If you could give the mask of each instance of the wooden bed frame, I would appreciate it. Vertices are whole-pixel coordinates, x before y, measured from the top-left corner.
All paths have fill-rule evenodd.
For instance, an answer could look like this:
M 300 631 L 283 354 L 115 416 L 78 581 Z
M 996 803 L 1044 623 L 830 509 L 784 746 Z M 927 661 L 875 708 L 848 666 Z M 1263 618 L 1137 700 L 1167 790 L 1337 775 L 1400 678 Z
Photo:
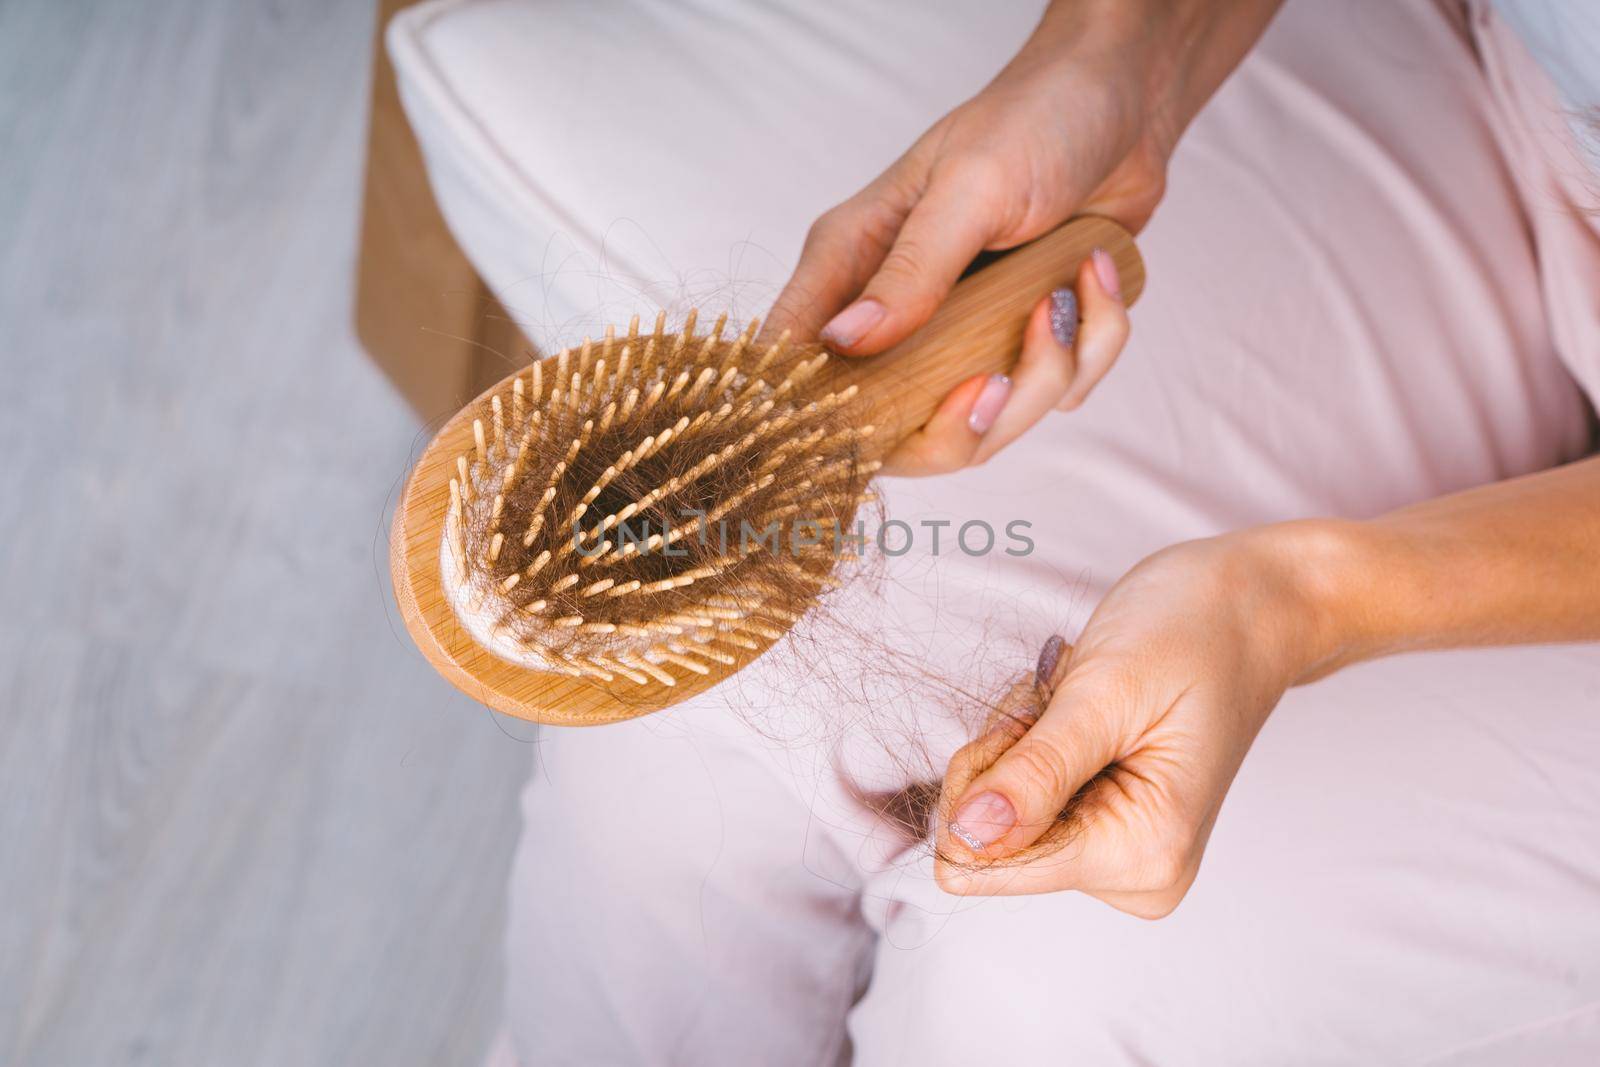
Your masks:
M 361 344 L 424 421 L 449 414 L 509 372 L 501 353 L 517 353 L 532 347 L 505 310 L 492 295 L 449 232 L 433 197 L 419 148 L 401 106 L 394 73 L 382 37 L 391 16 L 418 0 L 379 0 L 374 41 L 369 132 L 354 322 Z

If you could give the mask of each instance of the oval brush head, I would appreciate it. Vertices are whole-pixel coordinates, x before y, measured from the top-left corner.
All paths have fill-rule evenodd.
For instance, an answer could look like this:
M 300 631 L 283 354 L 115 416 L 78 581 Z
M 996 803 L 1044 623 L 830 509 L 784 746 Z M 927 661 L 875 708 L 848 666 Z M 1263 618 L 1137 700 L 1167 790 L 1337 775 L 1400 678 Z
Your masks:
M 858 448 L 872 431 L 844 419 L 856 387 L 810 395 L 804 387 L 828 356 L 779 340 L 746 359 L 756 324 L 732 341 L 722 339 L 725 318 L 705 337 L 696 336 L 693 312 L 681 332 L 667 335 L 660 315 L 653 334 L 641 339 L 636 316 L 625 338 L 583 343 L 510 378 L 475 406 L 471 448 L 457 456 L 441 546 L 441 584 L 457 618 L 479 644 L 514 664 L 614 686 L 674 685 L 680 675 L 704 675 L 781 634 L 832 579 L 837 531 L 846 531 L 876 461 L 862 460 Z
M 864 360 L 837 359 L 816 345 L 754 342 L 756 323 L 725 339 L 725 316 L 701 336 L 692 311 L 680 331 L 667 334 L 663 315 L 642 335 L 636 317 L 627 329 L 546 358 L 501 382 L 451 419 L 422 454 L 396 513 L 390 545 L 396 592 L 408 628 L 430 661 L 459 688 L 499 710 L 543 722 L 586 725 L 628 718 L 667 706 L 732 674 L 778 640 L 836 580 L 834 569 L 849 553 L 854 520 L 882 454 L 923 424 L 948 390 L 974 374 L 1006 371 L 1015 357 L 1027 314 L 1043 293 L 1070 280 L 1094 246 L 1116 256 L 1130 304 L 1142 286 L 1142 265 L 1128 235 L 1107 220 L 1082 218 L 964 279 L 925 328 L 890 353 Z

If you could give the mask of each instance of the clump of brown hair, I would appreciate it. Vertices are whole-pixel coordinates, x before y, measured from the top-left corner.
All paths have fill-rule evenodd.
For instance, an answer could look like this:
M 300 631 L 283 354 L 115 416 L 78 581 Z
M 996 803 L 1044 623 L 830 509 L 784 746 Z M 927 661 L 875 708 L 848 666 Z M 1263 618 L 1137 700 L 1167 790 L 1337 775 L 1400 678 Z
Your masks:
M 1087 797 L 1115 772 L 1115 765 L 1109 766 L 1080 787 L 1056 815 L 1052 825 L 1031 845 L 1001 859 L 975 857 L 967 847 L 954 852 L 941 848 L 939 837 L 940 823 L 951 814 L 946 808 L 960 799 L 967 783 L 990 766 L 1034 725 L 1049 705 L 1070 664 L 1071 646 L 1058 636 L 1047 641 L 1033 670 L 1014 676 L 998 695 L 959 694 L 948 684 L 935 681 L 970 722 L 968 736 L 990 755 L 985 763 L 969 768 L 962 781 L 946 781 L 933 766 L 909 775 L 904 785 L 889 789 L 868 789 L 846 776 L 840 781 L 847 794 L 877 817 L 905 847 L 932 847 L 942 860 L 954 866 L 975 869 L 1023 865 L 1067 848 L 1083 829 L 1083 808 Z
M 830 587 L 837 562 L 851 558 L 849 532 L 877 464 L 862 457 L 861 446 L 872 428 L 860 425 L 853 388 L 814 397 L 801 388 L 829 357 L 820 347 L 789 344 L 787 336 L 757 352 L 752 347 L 756 324 L 725 341 L 725 315 L 709 335 L 697 336 L 692 311 L 681 332 L 668 334 L 659 315 L 654 333 L 641 338 L 635 316 L 626 337 L 606 336 L 543 360 L 478 402 L 473 450 L 458 458 L 441 550 L 443 584 L 458 617 L 484 647 L 513 662 L 570 675 L 672 684 L 676 671 L 703 674 L 779 637 Z

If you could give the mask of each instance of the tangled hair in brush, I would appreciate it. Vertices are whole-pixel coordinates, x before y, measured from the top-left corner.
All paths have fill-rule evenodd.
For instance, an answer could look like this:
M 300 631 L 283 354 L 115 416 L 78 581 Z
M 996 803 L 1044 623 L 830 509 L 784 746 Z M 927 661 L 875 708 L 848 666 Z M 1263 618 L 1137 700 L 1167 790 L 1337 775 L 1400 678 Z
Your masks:
M 709 673 L 711 664 L 732 664 L 736 652 L 778 638 L 830 587 L 839 560 L 852 558 L 846 539 L 876 467 L 860 450 L 872 427 L 859 425 L 854 388 L 820 394 L 801 387 L 829 358 L 821 348 L 779 341 L 756 351 L 754 321 L 734 339 L 724 339 L 725 315 L 708 335 L 696 336 L 693 311 L 680 332 L 666 333 L 664 313 L 649 336 L 640 336 L 637 316 L 622 339 L 608 328 L 603 338 L 541 361 L 476 403 L 473 451 L 458 457 L 441 549 L 441 578 L 457 617 L 482 645 L 504 659 L 537 669 L 610 681 L 674 683 L 676 672 Z

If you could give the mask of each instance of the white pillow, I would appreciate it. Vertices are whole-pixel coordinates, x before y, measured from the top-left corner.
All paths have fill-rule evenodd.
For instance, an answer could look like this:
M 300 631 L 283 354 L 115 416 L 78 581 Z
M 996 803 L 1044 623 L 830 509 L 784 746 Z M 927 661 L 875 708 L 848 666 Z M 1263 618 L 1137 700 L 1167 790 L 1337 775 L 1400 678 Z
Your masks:
M 699 301 L 746 316 L 763 311 L 792 268 L 811 220 L 878 174 L 940 115 L 981 88 L 1023 44 L 1043 9 L 1042 0 L 1008 3 L 822 0 L 801 5 L 712 0 L 670 5 L 550 0 L 438 0 L 404 10 L 389 26 L 388 43 L 409 117 L 422 145 L 438 200 L 456 237 L 494 291 L 539 344 L 569 343 L 603 323 Z

